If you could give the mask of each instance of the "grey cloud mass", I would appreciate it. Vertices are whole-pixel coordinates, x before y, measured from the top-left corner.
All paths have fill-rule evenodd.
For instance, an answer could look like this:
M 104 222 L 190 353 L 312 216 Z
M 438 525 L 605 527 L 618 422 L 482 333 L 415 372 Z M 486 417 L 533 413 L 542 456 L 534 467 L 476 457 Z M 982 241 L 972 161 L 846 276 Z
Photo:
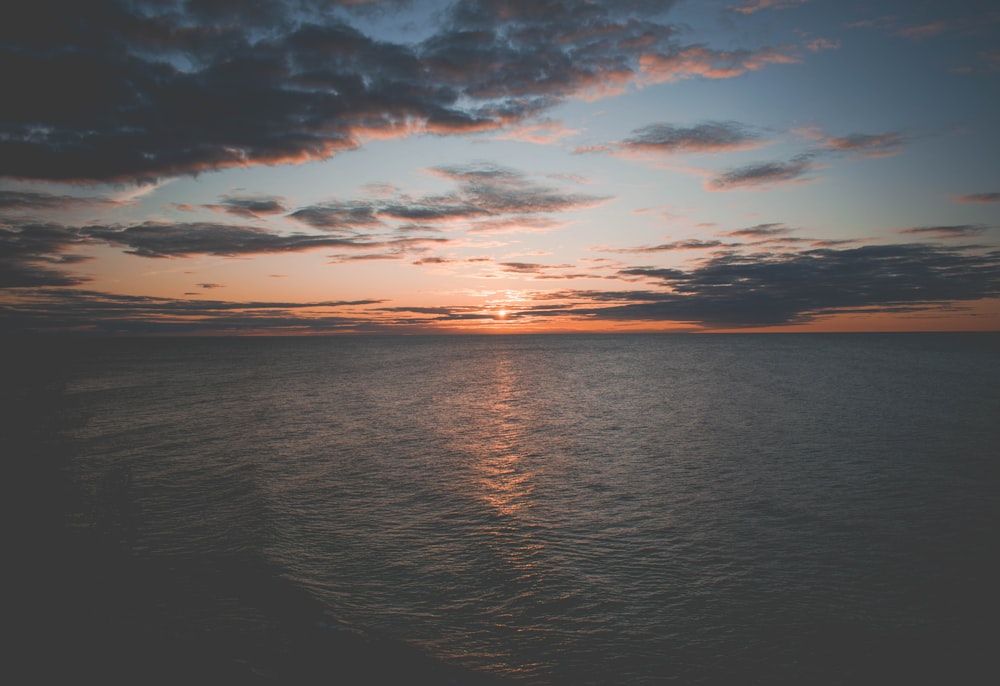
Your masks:
M 260 0 L 251 3 L 118 0 L 37 0 L 8 15 L 0 28 L 0 72 L 6 75 L 5 105 L 0 114 L 0 177 L 85 181 L 141 181 L 237 166 L 290 163 L 319 159 L 359 146 L 364 138 L 406 135 L 416 130 L 445 134 L 494 129 L 535 115 L 565 98 L 636 78 L 645 58 L 669 59 L 685 49 L 676 43 L 677 31 L 661 17 L 675 2 L 584 0 L 579 2 L 462 0 L 448 7 L 435 34 L 415 44 L 387 42 L 368 35 L 351 25 L 352 16 L 363 4 L 322 0 Z M 387 4 L 372 2 L 369 11 Z
M 906 306 L 917 309 L 934 309 L 943 303 L 973 300 L 1000 295 L 1000 251 L 982 253 L 962 247 L 951 248 L 925 244 L 896 244 L 843 249 L 813 249 L 797 252 L 717 255 L 688 270 L 637 267 L 623 270 L 623 276 L 647 278 L 669 289 L 651 297 L 650 301 L 590 310 L 592 316 L 603 318 L 689 321 L 708 326 L 748 327 L 801 323 L 826 314 L 850 309 Z
M 78 285 L 87 279 L 67 274 L 59 267 L 76 263 L 87 258 L 68 252 L 86 242 L 74 231 L 55 224 L 27 223 L 22 225 L 0 226 L 0 288 Z

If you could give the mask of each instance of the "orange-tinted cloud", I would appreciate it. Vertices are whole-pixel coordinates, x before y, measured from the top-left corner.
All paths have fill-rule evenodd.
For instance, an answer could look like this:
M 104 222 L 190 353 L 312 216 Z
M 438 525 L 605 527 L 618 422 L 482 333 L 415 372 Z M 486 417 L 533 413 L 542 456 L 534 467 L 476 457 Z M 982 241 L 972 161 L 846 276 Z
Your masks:
M 729 8 L 730 11 L 742 14 L 752 14 L 762 10 L 771 9 L 786 9 L 802 5 L 807 3 L 811 0 L 745 0 L 745 2 Z
M 756 50 L 721 51 L 701 46 L 692 46 L 673 53 L 657 53 L 641 56 L 639 63 L 645 80 L 652 83 L 671 82 L 694 77 L 713 79 L 729 79 L 760 69 L 769 64 L 789 64 L 801 61 L 788 50 L 767 47 Z
M 983 204 L 990 203 L 1000 203 L 1000 192 L 987 192 L 983 193 L 975 193 L 958 196 L 954 198 L 955 202 L 966 204 L 973 203 L 979 203 Z
M 897 30 L 895 35 L 911 39 L 918 40 L 937 35 L 945 31 L 947 27 L 947 23 L 943 21 L 932 22 L 904 27 Z
M 831 136 L 816 128 L 802 128 L 794 132 L 810 139 L 817 141 L 821 148 L 833 152 L 845 153 L 853 156 L 874 158 L 891 156 L 900 152 L 905 146 L 911 142 L 911 137 L 899 132 L 885 132 L 872 134 L 855 132 L 841 137 Z

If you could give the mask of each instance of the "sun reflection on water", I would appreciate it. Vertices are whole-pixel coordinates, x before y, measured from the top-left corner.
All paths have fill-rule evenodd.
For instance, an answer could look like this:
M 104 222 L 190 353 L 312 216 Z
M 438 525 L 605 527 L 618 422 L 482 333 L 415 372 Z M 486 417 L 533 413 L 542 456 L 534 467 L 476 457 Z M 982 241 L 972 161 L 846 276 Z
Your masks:
M 486 397 L 483 415 L 480 420 L 487 428 L 492 440 L 481 445 L 473 462 L 480 499 L 486 503 L 501 517 L 512 517 L 530 505 L 534 487 L 534 475 L 525 457 L 529 454 L 527 432 L 533 422 L 525 399 L 525 390 L 520 382 L 520 374 L 515 362 L 507 353 L 498 353 L 493 370 L 484 378 Z

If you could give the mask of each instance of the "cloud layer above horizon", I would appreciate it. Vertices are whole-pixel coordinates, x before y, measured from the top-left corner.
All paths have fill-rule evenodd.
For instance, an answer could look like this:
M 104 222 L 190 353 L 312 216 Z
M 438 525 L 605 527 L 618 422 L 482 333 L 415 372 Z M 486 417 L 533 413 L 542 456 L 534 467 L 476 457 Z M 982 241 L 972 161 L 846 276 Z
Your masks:
M 387 331 L 698 330 L 801 328 L 844 321 L 843 328 L 1000 328 L 1000 174 L 984 160 L 1000 150 L 1000 137 L 987 122 L 1000 104 L 997 63 L 989 47 L 1000 34 L 1000 13 L 978 0 L 930 9 L 894 0 L 831 9 L 807 0 L 687 3 L 673 0 L 257 0 L 240 4 L 222 0 L 37 0 L 0 26 L 0 67 L 6 76 L 5 105 L 0 112 L 0 332 L 198 333 Z

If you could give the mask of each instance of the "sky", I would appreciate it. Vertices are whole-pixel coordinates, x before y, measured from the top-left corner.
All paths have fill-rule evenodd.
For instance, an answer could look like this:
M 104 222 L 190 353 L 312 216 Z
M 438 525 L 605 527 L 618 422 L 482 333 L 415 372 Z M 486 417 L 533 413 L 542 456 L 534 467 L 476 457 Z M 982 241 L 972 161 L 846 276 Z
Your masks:
M 219 0 L 32 0 L 0 25 L 4 102 L 0 109 L 0 334 L 253 335 L 257 334 L 1000 330 L 1000 8 L 991 0 Z

